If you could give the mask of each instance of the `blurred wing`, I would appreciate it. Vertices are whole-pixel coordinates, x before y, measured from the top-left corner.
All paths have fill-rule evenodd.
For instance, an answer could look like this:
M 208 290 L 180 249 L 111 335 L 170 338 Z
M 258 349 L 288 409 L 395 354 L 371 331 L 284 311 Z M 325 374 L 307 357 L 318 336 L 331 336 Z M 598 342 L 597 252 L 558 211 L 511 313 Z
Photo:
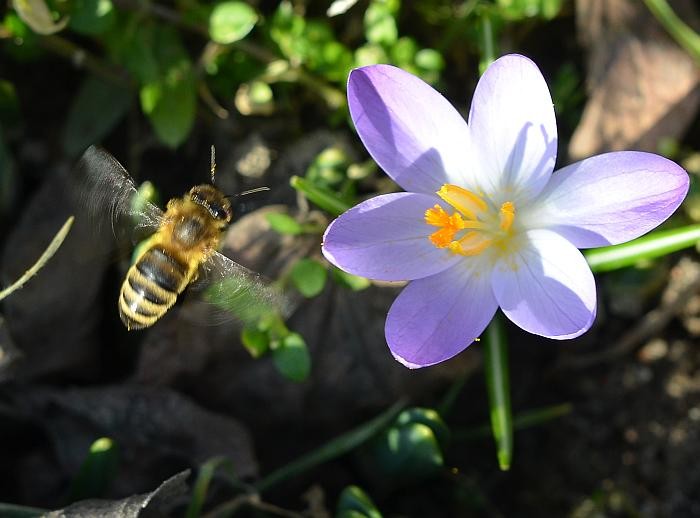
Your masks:
M 142 197 L 136 188 L 133 179 L 120 163 L 110 154 L 99 147 L 91 146 L 85 152 L 77 164 L 72 180 L 76 184 L 72 187 L 78 210 L 86 214 L 97 226 L 110 225 L 116 237 L 123 237 L 124 231 L 132 242 L 136 242 L 157 229 L 162 219 L 163 213 L 159 208 Z
M 194 289 L 204 289 L 204 300 L 215 307 L 214 311 L 210 311 L 209 322 L 217 324 L 232 320 L 238 320 L 246 324 L 255 324 L 263 317 L 275 314 L 285 318 L 291 313 L 291 303 L 283 293 L 258 273 L 252 271 L 237 263 L 220 253 L 216 252 L 202 266 L 199 280 L 195 283 Z

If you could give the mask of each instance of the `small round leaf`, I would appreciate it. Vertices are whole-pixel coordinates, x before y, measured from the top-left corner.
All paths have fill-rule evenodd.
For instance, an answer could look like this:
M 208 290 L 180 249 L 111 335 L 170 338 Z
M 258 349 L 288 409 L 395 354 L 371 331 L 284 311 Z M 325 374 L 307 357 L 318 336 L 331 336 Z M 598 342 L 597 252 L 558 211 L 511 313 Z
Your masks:
M 311 364 L 310 356 L 305 342 L 302 336 L 297 333 L 292 332 L 285 336 L 279 346 L 273 350 L 273 356 L 274 362 L 278 370 L 287 378 L 293 381 L 300 382 L 305 380 L 309 375 Z
M 235 1 L 219 3 L 212 11 L 209 21 L 209 34 L 213 42 L 224 44 L 230 44 L 245 38 L 250 32 L 258 21 L 258 16 L 253 8 L 243 2 Z
M 316 261 L 311 259 L 302 259 L 296 263 L 291 272 L 291 277 L 292 281 L 301 294 L 308 298 L 318 295 L 324 288 L 327 277 L 327 271 L 325 267 Z

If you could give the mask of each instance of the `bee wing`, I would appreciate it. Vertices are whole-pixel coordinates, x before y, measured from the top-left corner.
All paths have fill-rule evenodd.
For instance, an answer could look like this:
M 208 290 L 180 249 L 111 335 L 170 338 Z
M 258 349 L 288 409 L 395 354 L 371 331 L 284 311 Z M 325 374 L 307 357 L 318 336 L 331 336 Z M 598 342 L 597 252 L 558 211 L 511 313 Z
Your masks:
M 132 178 L 122 165 L 110 154 L 102 148 L 91 146 L 85 152 L 77 164 L 73 180 L 75 181 L 74 196 L 79 210 L 86 213 L 97 225 L 110 224 L 116 237 L 121 237 L 119 233 L 126 230 L 130 235 L 131 242 L 135 242 L 157 229 L 163 217 L 162 211 L 140 195 Z
M 237 263 L 219 252 L 215 252 L 201 267 L 199 280 L 189 288 L 197 290 L 203 290 L 203 298 L 208 306 L 214 306 L 214 310 L 210 307 L 209 314 L 206 318 L 209 323 L 218 324 L 237 319 L 245 324 L 255 324 L 262 317 L 272 314 L 276 314 L 286 318 L 291 312 L 291 303 L 284 293 L 259 274 Z

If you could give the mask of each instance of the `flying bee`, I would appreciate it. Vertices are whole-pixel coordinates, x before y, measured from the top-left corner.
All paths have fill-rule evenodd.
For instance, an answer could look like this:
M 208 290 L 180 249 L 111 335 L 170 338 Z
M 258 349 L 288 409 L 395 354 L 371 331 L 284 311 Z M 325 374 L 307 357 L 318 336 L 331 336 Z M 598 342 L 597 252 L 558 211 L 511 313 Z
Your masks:
M 233 213 L 229 197 L 214 187 L 215 161 L 213 145 L 211 159 L 211 184 L 196 185 L 180 198 L 173 198 L 167 204 L 165 212 L 139 196 L 133 179 L 120 163 L 103 149 L 92 146 L 85 151 L 76 168 L 82 202 L 94 215 L 109 218 L 114 229 L 127 226 L 133 231 L 153 232 L 142 245 L 126 275 L 121 287 L 118 302 L 120 318 L 128 330 L 142 329 L 153 325 L 174 305 L 179 295 L 190 285 L 199 280 L 198 285 L 213 287 L 217 303 L 226 308 L 242 309 L 250 320 L 272 311 L 284 314 L 287 301 L 280 292 L 264 282 L 260 276 L 218 252 L 223 233 L 231 221 Z M 255 189 L 241 194 L 259 191 L 265 189 Z

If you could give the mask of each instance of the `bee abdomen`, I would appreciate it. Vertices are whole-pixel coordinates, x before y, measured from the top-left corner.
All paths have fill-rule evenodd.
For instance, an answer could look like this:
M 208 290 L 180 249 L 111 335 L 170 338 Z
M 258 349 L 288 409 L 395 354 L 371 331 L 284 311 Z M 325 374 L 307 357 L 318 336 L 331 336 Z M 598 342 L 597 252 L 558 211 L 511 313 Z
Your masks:
M 120 317 L 129 330 L 148 327 L 157 321 L 175 302 L 179 293 L 181 293 L 190 281 L 191 275 L 187 265 L 181 262 L 165 249 L 157 248 L 151 248 L 144 253 L 129 270 L 122 285 L 119 301 Z

